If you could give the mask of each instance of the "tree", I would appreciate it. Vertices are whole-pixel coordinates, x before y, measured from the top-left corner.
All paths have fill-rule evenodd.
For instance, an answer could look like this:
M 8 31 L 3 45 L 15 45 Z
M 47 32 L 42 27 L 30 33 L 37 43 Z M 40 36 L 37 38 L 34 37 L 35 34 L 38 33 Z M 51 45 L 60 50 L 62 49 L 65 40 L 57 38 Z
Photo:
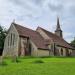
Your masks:
M 0 24 L 0 56 L 3 50 L 5 37 L 6 37 L 7 32 Z
M 75 47 L 75 38 L 74 36 L 74 40 L 72 40 L 70 44 L 74 47 Z

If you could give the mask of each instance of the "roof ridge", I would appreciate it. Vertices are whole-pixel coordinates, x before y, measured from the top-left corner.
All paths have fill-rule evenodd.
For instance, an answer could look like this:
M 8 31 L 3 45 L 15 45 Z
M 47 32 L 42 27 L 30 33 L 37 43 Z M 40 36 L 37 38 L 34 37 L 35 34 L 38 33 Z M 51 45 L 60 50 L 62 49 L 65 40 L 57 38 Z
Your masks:
M 51 32 L 43 28 L 39 27 L 40 28 L 45 31 L 52 34 L 52 35 L 60 38 L 64 40 L 64 39 Z
M 30 28 L 28 28 L 19 24 L 15 23 L 12 23 L 16 26 L 19 26 L 23 28 L 25 28 L 29 30 L 36 31 Z
M 58 40 L 61 40 L 65 42 L 65 43 L 69 45 L 70 49 L 71 48 L 73 47 L 66 41 L 62 38 L 58 36 L 57 35 L 52 33 L 52 32 L 49 31 L 44 29 L 45 28 L 38 27 L 40 28 L 44 31 L 49 33 L 47 34 L 49 36 L 48 34 L 50 33 L 51 34 L 54 36 L 56 36 L 56 37 L 60 39 Z M 54 39 L 53 40 L 52 38 L 53 42 L 55 42 Z M 61 45 L 60 44 L 60 46 L 61 46 Z

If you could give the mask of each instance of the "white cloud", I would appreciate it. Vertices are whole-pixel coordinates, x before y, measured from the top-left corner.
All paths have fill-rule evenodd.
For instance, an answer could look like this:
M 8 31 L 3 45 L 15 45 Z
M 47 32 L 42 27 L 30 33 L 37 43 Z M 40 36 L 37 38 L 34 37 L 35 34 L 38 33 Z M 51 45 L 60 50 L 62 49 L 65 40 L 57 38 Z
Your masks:
M 0 0 L 0 24 L 2 24 L 4 26 L 8 28 L 10 25 L 10 24 L 13 20 L 14 18 L 18 24 L 19 23 L 20 23 L 30 28 L 34 29 L 39 25 L 44 28 L 48 30 L 53 31 L 55 30 L 56 20 L 57 15 L 59 15 L 63 31 L 64 31 L 64 35 L 65 39 L 69 40 L 70 41 L 73 37 L 75 34 L 72 33 L 75 33 L 75 29 L 74 31 L 75 25 L 74 26 L 75 22 L 75 0 Z

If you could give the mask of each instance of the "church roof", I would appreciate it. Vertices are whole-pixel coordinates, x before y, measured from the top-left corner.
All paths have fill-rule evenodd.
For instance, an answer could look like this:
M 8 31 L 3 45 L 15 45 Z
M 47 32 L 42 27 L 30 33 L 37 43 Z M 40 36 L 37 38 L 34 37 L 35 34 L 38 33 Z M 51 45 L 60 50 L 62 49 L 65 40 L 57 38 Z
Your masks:
M 37 47 L 43 49 L 47 49 L 48 51 L 48 47 L 46 46 L 46 42 L 45 41 L 39 33 L 33 30 L 19 25 L 14 23 L 15 26 L 18 32 L 21 37 L 29 37 L 34 43 Z
M 57 31 L 61 30 L 62 32 L 61 28 L 60 27 L 59 17 L 57 17 L 57 24 L 56 31 Z
M 38 32 L 28 28 L 22 26 L 14 23 L 14 25 L 16 28 L 18 32 L 21 37 L 29 37 L 34 43 L 37 47 L 43 49 L 47 49 L 48 51 L 48 48 L 47 43 L 48 45 L 50 41 L 51 42 L 49 39 L 47 40 L 44 39 Z M 69 44 L 70 43 L 68 43 L 62 38 L 58 36 L 57 35 L 50 32 L 42 28 L 41 28 L 52 40 L 54 43 L 60 46 L 73 49 Z
M 60 46 L 73 49 L 73 47 L 67 42 L 62 38 L 53 33 L 50 32 L 42 28 L 41 28 L 53 41 L 54 43 Z

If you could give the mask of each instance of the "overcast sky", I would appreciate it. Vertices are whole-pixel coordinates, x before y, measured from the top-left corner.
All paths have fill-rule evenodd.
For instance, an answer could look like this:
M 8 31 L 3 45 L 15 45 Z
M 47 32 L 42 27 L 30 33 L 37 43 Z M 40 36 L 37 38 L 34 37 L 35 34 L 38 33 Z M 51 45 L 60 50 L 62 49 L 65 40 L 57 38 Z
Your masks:
M 57 15 L 58 17 L 59 15 L 61 27 L 62 31 L 63 29 L 64 38 L 69 42 L 74 39 L 75 35 L 75 0 L 0 0 L 0 24 L 6 28 L 8 29 L 15 18 L 15 22 L 22 25 L 32 29 L 36 29 L 39 26 L 53 32 L 56 28 Z

